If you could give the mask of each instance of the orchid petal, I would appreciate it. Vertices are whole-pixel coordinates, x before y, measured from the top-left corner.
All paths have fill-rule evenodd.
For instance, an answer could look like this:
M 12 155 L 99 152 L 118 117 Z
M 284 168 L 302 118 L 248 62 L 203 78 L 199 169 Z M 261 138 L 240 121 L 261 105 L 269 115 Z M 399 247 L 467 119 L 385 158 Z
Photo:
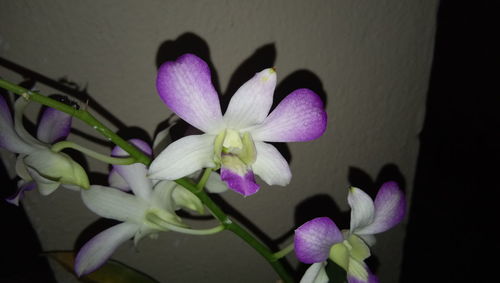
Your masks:
M 327 283 L 330 282 L 325 269 L 326 265 L 326 262 L 319 262 L 311 265 L 306 271 L 300 281 L 300 283 Z
M 110 172 L 108 176 L 108 182 L 111 187 L 119 189 L 125 192 L 127 192 L 131 191 L 130 186 L 125 180 L 117 171 L 117 170 L 113 168 Z
M 42 195 L 46 196 L 50 194 L 56 190 L 60 185 L 60 183 L 56 181 L 46 178 L 30 167 L 26 167 L 27 170 L 30 175 L 35 183 L 38 190 Z
M 19 154 L 16 159 L 15 168 L 16 173 L 22 180 L 27 181 L 31 181 L 32 179 L 30 175 L 24 162 L 24 158 L 27 156 L 23 154 Z
M 152 206 L 170 212 L 174 212 L 176 209 L 176 205 L 172 196 L 174 188 L 178 185 L 172 181 L 167 180 L 165 181 L 161 181 L 155 184 L 151 201 Z
M 14 106 L 14 128 L 19 137 L 26 143 L 30 144 L 33 148 L 43 149 L 47 148 L 47 145 L 36 139 L 31 135 L 27 132 L 23 125 L 23 114 L 24 110 L 30 101 L 26 100 L 22 96 L 15 101 Z
M 376 240 L 375 236 L 371 234 L 366 234 L 362 235 L 360 234 L 356 234 L 369 246 L 374 246 L 376 242 Z
M 156 179 L 161 179 L 174 180 L 188 175 L 202 168 L 211 168 L 216 166 L 213 160 L 214 153 L 213 150 L 215 136 L 205 134 L 203 135 L 193 135 L 182 138 L 169 145 L 151 164 L 149 170 L 149 178 Z
M 17 134 L 14 129 L 14 127 L 10 111 L 8 106 L 4 98 L 0 94 L 0 147 L 4 148 L 9 151 L 16 153 L 28 154 L 35 149 L 32 146 L 23 141 Z
M 68 114 L 60 111 L 53 108 L 47 107 L 44 111 L 38 124 L 37 133 L 37 138 L 42 141 L 46 143 L 51 144 L 57 141 L 65 139 L 69 135 L 71 127 L 72 117 Z
M 115 169 L 125 181 L 125 182 L 129 184 L 131 189 L 135 195 L 148 201 L 151 197 L 152 189 L 152 182 L 147 176 L 147 169 L 145 165 L 141 163 L 135 163 L 128 165 L 113 165 L 113 169 Z M 128 140 L 140 149 L 145 153 L 149 155 L 151 154 L 152 150 L 147 143 L 141 140 L 137 139 Z M 129 156 L 129 153 L 126 152 L 118 146 L 115 146 L 112 152 L 112 156 Z
M 148 203 L 142 199 L 113 188 L 96 185 L 92 185 L 89 190 L 81 190 L 81 193 L 84 204 L 92 211 L 102 217 L 123 221 L 130 221 L 138 223 L 142 223 L 145 211 L 148 209 Z
M 262 123 L 267 116 L 272 105 L 273 99 L 273 95 L 276 84 L 276 74 L 275 70 L 270 68 L 257 73 L 254 77 L 241 86 L 231 99 L 224 117 L 227 127 L 235 129 L 242 129 L 253 125 Z
M 192 54 L 185 54 L 177 59 L 176 61 L 164 63 L 159 69 L 156 84 L 160 97 L 167 106 L 180 117 L 187 122 L 197 128 L 205 132 L 213 134 L 217 133 L 222 123 L 222 116 L 219 102 L 218 95 L 212 84 L 210 70 L 207 64 L 200 58 Z
M 381 233 L 393 227 L 400 222 L 404 217 L 406 209 L 406 202 L 404 194 L 395 182 L 387 182 L 383 184 L 378 192 L 374 202 L 374 218 L 372 223 L 365 227 L 356 230 L 356 234 L 360 234 L 360 235 Z
M 223 166 L 221 169 L 221 179 L 227 184 L 228 188 L 232 190 L 245 196 L 251 195 L 255 193 L 259 190 L 260 186 L 255 182 L 255 178 L 253 173 L 251 170 L 247 170 L 244 172 L 240 172 L 232 170 L 232 168 L 228 168 Z
M 153 155 L 152 154 L 152 149 L 149 145 L 149 144 L 142 140 L 138 139 L 131 139 L 127 141 L 132 144 L 142 151 L 144 153 L 149 156 Z M 129 156 L 130 154 L 118 146 L 115 146 L 112 151 L 112 155 L 115 156 L 121 157 L 125 156 Z
M 369 278 L 370 278 L 368 270 L 366 264 L 351 257 L 349 259 L 349 265 L 347 271 L 348 282 L 350 283 L 354 282 L 365 283 L 369 282 Z
M 186 208 L 199 213 L 199 214 L 203 214 L 204 212 L 204 206 L 200 199 L 194 194 L 190 191 L 183 187 L 179 185 L 176 185 L 172 193 L 172 198 L 173 196 L 174 201 L 177 206 Z
M 260 141 L 279 142 L 298 142 L 314 140 L 322 135 L 326 129 L 327 117 L 326 113 L 323 108 L 323 104 L 319 96 L 309 89 L 297 89 L 291 93 L 284 99 L 279 104 L 261 124 L 253 128 L 249 129 L 254 140 Z
M 334 244 L 342 241 L 343 237 L 336 225 L 329 217 L 320 217 L 311 220 L 305 223 L 295 230 L 294 243 L 296 256 L 301 262 L 308 263 L 324 262 L 329 257 L 330 249 Z
M 23 199 L 24 197 L 25 192 L 33 190 L 36 186 L 35 182 L 25 182 L 21 180 L 20 182 L 21 184 L 18 183 L 18 188 L 16 192 L 11 196 L 5 199 L 8 202 L 17 206 L 19 205 L 19 201 Z
M 94 271 L 104 264 L 111 255 L 118 247 L 120 245 L 129 239 L 131 239 L 139 228 L 139 225 L 132 223 L 125 222 L 114 226 L 105 230 L 94 237 L 81 248 L 75 259 L 75 273 L 79 276 L 85 275 Z
M 374 204 L 372 200 L 366 193 L 359 189 L 354 187 L 350 187 L 348 195 L 348 203 L 351 208 L 350 231 L 356 233 L 358 228 L 360 229 L 372 223 L 374 218 Z
M 257 157 L 255 162 L 252 166 L 253 171 L 265 182 L 270 185 L 276 185 L 285 186 L 289 184 L 292 175 L 289 166 L 287 162 L 279 152 L 274 146 L 266 143 L 260 142 L 255 142 L 255 145 L 257 153 Z
M 220 175 L 216 172 L 212 172 L 207 181 L 205 185 L 206 190 L 211 193 L 220 193 L 224 192 L 228 190 L 227 184 L 221 180 L 221 179 Z

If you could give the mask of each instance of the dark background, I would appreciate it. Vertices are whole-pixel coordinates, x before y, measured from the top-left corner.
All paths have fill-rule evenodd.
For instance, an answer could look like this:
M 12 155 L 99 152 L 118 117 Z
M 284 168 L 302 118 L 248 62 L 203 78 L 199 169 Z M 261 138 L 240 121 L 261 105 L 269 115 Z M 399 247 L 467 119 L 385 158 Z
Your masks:
M 498 182 L 500 158 L 500 93 L 498 85 L 499 45 L 495 42 L 499 34 L 499 18 L 498 1 L 459 1 L 447 0 L 440 2 L 433 64 L 428 94 L 425 123 L 420 138 L 421 142 L 404 253 L 401 282 L 497 282 L 499 243 L 496 227 L 499 223 L 499 187 Z

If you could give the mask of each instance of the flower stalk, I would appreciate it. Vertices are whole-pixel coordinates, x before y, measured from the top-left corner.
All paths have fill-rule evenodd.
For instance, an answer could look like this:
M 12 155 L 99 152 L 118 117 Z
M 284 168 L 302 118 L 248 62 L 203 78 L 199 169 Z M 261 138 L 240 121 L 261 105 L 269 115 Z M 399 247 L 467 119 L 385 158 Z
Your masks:
M 51 151 L 58 152 L 66 148 L 70 148 L 79 151 L 84 154 L 95 159 L 109 164 L 116 165 L 129 165 L 137 162 L 135 157 L 114 157 L 105 155 L 94 151 L 72 142 L 68 141 L 62 141 L 55 144 L 51 147 Z
M 290 243 L 290 244 L 281 250 L 273 254 L 275 260 L 278 260 L 287 255 L 294 250 L 294 243 Z

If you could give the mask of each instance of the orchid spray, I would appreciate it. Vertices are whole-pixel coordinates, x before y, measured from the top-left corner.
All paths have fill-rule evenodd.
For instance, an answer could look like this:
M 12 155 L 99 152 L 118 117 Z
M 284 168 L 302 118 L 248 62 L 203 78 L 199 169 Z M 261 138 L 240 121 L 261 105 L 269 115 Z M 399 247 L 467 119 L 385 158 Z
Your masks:
M 349 190 L 348 202 L 352 209 L 350 230 L 340 231 L 331 219 L 324 217 L 313 219 L 296 229 L 294 242 L 281 251 L 273 251 L 256 238 L 244 227 L 232 220 L 212 199 L 209 193 L 220 193 L 229 190 L 245 196 L 257 193 L 260 187 L 255 179 L 256 175 L 269 185 L 287 186 L 293 175 L 286 160 L 270 142 L 306 142 L 320 137 L 326 129 L 327 117 L 322 100 L 310 89 L 295 89 L 270 112 L 277 80 L 275 68 L 260 70 L 234 93 L 226 111 L 222 113 L 217 92 L 212 84 L 211 74 L 208 64 L 194 54 L 186 54 L 173 61 L 164 63 L 159 70 L 156 84 L 161 100 L 179 117 L 203 133 L 185 136 L 168 145 L 158 156 L 154 156 L 150 145 L 138 139 L 126 141 L 109 129 L 87 110 L 74 107 L 1 79 L 0 87 L 19 95 L 14 104 L 14 120 L 5 100 L 0 96 L 0 147 L 17 154 L 16 171 L 20 178 L 18 194 L 8 200 L 16 204 L 23 192 L 36 186 L 43 195 L 51 193 L 60 186 L 79 192 L 86 207 L 99 216 L 120 222 L 96 235 L 79 250 L 75 260 L 74 272 L 78 276 L 84 276 L 97 270 L 107 261 L 118 246 L 132 238 L 136 245 L 144 236 L 155 237 L 162 232 L 207 235 L 229 230 L 257 251 L 272 267 L 283 282 L 294 282 L 294 278 L 302 277 L 301 282 L 328 282 L 329 277 L 324 267 L 332 261 L 346 271 L 344 275 L 349 282 L 377 282 L 364 260 L 370 255 L 370 246 L 374 244 L 373 234 L 383 232 L 402 220 L 405 210 L 404 197 L 396 184 L 391 182 L 383 185 L 374 202 L 361 189 L 353 188 Z M 69 132 L 72 117 L 88 124 L 116 145 L 110 155 L 98 153 L 65 139 Z M 88 156 L 112 165 L 107 184 L 94 184 L 87 176 L 84 169 L 67 154 L 62 152 L 66 147 L 76 150 Z M 36 138 L 28 134 L 22 125 L 22 118 L 25 107 L 29 102 L 36 102 L 48 107 L 39 124 Z M 182 208 L 198 213 L 208 210 L 220 223 L 214 227 L 201 229 L 189 226 L 176 211 Z M 283 258 L 294 250 L 298 260 L 312 265 L 303 276 L 292 276 L 282 263 Z

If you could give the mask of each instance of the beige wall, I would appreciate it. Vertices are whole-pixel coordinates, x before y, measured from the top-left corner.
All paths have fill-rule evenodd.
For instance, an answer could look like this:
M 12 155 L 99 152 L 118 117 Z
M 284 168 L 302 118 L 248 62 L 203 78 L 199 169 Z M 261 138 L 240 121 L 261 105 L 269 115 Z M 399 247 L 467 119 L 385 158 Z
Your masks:
M 261 56 L 250 62 L 258 66 L 276 66 L 282 90 L 298 83 L 325 93 L 329 122 L 328 129 L 323 137 L 314 142 L 290 144 L 292 181 L 287 188 L 264 186 L 258 194 L 245 199 L 230 191 L 222 196 L 272 239 L 281 237 L 298 225 L 294 219 L 312 217 L 313 213 L 298 208 L 330 202 L 336 206 L 321 208 L 332 215 L 347 211 L 346 190 L 351 182 L 365 183 L 377 179 L 383 167 L 391 163 L 389 176 L 398 176 L 405 181 L 407 193 L 411 193 L 418 150 L 418 137 L 425 111 L 424 106 L 432 57 L 437 1 L 399 0 L 375 1 L 70 1 L 5 1 L 0 1 L 0 56 L 53 79 L 65 78 L 86 87 L 91 97 L 127 126 L 144 128 L 151 137 L 159 123 L 171 114 L 158 97 L 154 86 L 157 54 L 161 45 L 163 59 L 173 55 L 169 52 L 188 41 L 190 49 L 201 50 L 206 46 L 222 89 L 226 89 L 233 72 L 248 58 L 261 47 Z M 162 282 L 218 282 L 222 279 L 226 282 L 275 282 L 276 276 L 272 270 L 257 254 L 228 231 L 217 236 L 199 237 L 168 233 L 161 234 L 158 240 L 144 239 L 135 250 L 130 242 L 121 246 L 113 257 L 149 274 Z M 81 232 L 98 217 L 84 207 L 77 193 L 61 190 L 47 198 L 32 192 L 24 203 L 45 250 L 72 249 Z M 378 263 L 377 273 L 383 282 L 397 282 L 405 227 L 405 222 L 397 228 L 380 236 L 374 250 Z M 70 139 L 103 152 L 110 151 L 72 133 Z M 91 172 L 107 172 L 106 166 L 89 160 Z M 0 76 L 18 81 L 20 77 L 0 66 Z M 75 122 L 75 128 L 93 135 L 98 135 L 80 122 Z M 62 283 L 70 278 L 59 270 L 57 274 Z M 36 85 L 44 93 L 53 93 L 45 85 Z M 290 262 L 296 266 L 295 257 L 289 256 Z M 289 237 L 282 242 L 283 246 L 292 241 Z M 304 202 L 309 197 L 326 195 Z M 180 35 L 192 33 L 175 42 Z

